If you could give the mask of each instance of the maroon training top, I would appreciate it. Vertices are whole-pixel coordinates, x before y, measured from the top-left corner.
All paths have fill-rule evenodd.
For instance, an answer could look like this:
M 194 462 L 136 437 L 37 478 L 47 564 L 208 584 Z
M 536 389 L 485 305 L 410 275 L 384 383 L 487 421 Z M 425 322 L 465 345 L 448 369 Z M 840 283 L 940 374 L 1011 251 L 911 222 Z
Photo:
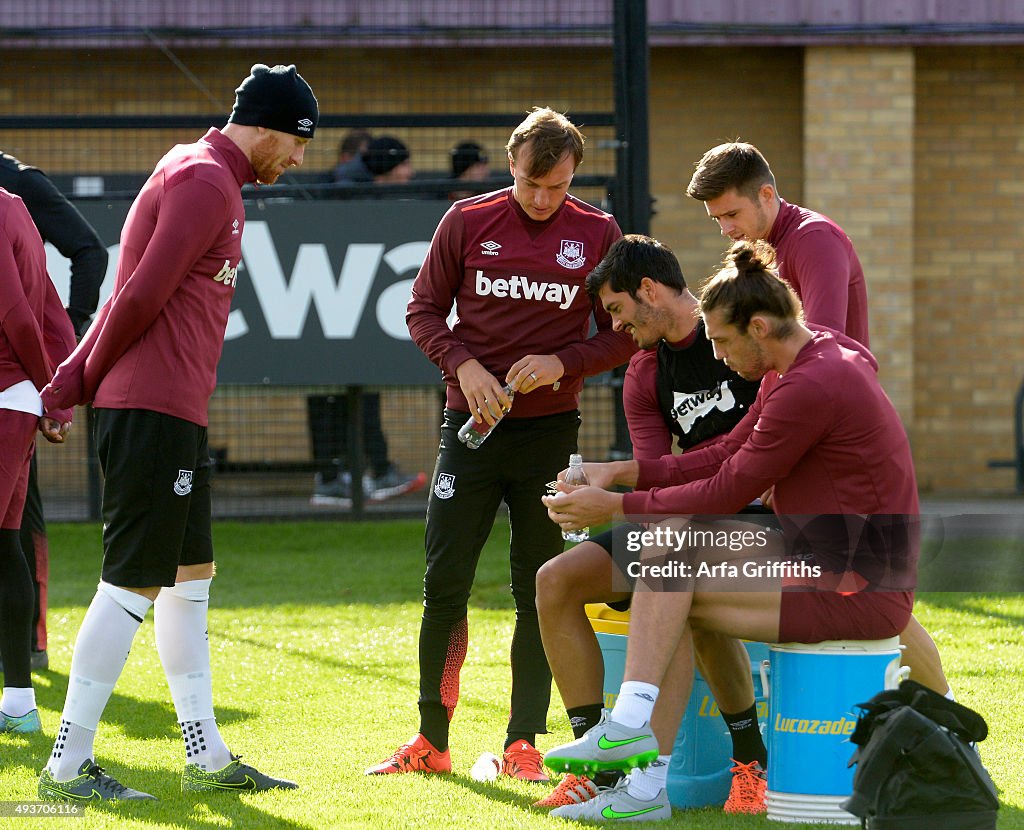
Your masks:
M 636 348 L 628 334 L 611 330 L 611 320 L 600 304 L 593 303 L 583 287 L 585 278 L 622 233 L 612 216 L 569 195 L 552 218 L 540 223 L 528 217 L 507 189 L 456 202 L 442 218 L 414 284 L 406 318 L 412 338 L 429 359 L 440 367 L 447 384 L 447 407 L 469 411 L 456 374 L 457 367 L 473 357 L 502 382 L 511 365 L 527 354 L 555 354 L 566 368 L 558 392 L 547 386 L 517 398 L 508 418 L 534 417 L 576 409 L 584 378 L 625 363 Z M 447 321 L 454 303 L 458 314 L 450 329 Z M 597 322 L 597 333 L 588 338 L 592 314 Z
M 754 406 L 722 443 L 681 455 L 640 462 L 637 490 L 624 496 L 624 512 L 628 515 L 654 514 L 735 513 L 774 484 L 774 509 L 777 514 L 919 514 L 916 482 L 909 444 L 902 422 L 878 380 L 876 359 L 860 344 L 838 333 L 816 331 L 783 376 L 771 370 L 763 379 Z
M 75 343 L 73 327 L 47 274 L 43 242 L 21 198 L 0 187 L 0 391 L 29 379 L 40 392 L 50 380 L 55 366 L 69 354 Z
M 208 403 L 216 384 L 216 371 L 241 254 L 244 213 L 240 187 L 256 178 L 247 156 L 217 129 L 213 129 L 192 145 L 177 145 L 161 160 L 133 204 L 123 227 L 115 289 L 75 353 L 62 365 L 43 398 L 46 407 L 94 402 L 97 407 L 121 409 L 136 408 L 160 412 L 206 426 Z
M 790 284 L 801 300 L 808 324 L 818 324 L 846 334 L 864 345 L 869 347 L 868 305 L 863 270 L 851 241 L 837 224 L 824 215 L 781 200 L 781 206 L 767 240 L 776 250 L 780 276 Z

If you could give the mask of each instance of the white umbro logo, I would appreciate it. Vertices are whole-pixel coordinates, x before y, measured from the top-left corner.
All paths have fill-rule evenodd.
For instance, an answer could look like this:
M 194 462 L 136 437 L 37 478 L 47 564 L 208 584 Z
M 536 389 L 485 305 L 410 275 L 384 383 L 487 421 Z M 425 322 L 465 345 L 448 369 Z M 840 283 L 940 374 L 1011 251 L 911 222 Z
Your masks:
M 300 130 L 308 132 L 313 125 L 313 121 L 307 118 L 303 118 L 298 121 L 298 126 Z
M 498 243 L 490 240 L 481 244 L 481 255 L 498 256 L 499 254 L 499 250 L 502 246 Z
M 235 219 L 232 224 L 232 235 L 239 235 L 239 229 L 240 223 L 238 219 Z

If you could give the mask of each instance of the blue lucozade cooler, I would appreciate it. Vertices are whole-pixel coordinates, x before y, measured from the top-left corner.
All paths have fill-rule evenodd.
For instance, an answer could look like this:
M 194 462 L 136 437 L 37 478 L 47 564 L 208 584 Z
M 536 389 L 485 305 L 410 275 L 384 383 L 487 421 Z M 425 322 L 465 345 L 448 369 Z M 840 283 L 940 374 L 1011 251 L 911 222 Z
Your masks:
M 855 748 L 848 739 L 857 724 L 856 704 L 867 701 L 884 688 L 894 688 L 901 675 L 899 638 L 875 641 L 830 641 L 814 644 L 787 643 L 770 646 L 770 727 L 768 731 L 768 818 L 775 821 L 859 824 L 860 820 L 838 807 L 852 792 L 853 770 L 846 765 Z
M 695 672 L 694 685 L 674 746 L 668 773 L 668 796 L 674 807 L 695 808 L 707 806 L 722 806 L 727 798 L 731 781 L 731 742 L 728 731 L 708 686 L 699 673 Z M 628 613 L 615 611 L 603 605 L 587 606 L 588 616 L 595 631 L 604 657 L 604 706 L 612 708 L 623 678 L 628 630 Z M 768 659 L 768 647 L 761 643 L 745 643 L 750 659 L 759 720 L 763 729 L 768 720 L 767 694 L 762 682 L 761 663 Z

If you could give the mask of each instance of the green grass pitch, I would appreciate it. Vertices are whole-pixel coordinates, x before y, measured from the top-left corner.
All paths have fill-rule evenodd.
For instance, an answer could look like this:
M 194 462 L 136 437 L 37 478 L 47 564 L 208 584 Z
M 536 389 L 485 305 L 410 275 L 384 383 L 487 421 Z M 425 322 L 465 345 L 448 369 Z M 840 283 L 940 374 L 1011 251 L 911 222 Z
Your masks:
M 211 598 L 210 635 L 218 719 L 231 749 L 262 770 L 299 781 L 299 791 L 203 797 L 178 792 L 184 754 L 153 637 L 152 614 L 141 628 L 96 740 L 98 762 L 127 784 L 158 795 L 158 803 L 93 806 L 84 818 L 20 819 L 0 816 L 0 828 L 43 827 L 100 828 L 311 828 L 502 828 L 575 826 L 534 811 L 529 805 L 549 788 L 505 779 L 488 785 L 469 779 L 470 764 L 484 751 L 500 753 L 509 692 L 508 650 L 512 627 L 511 600 L 508 590 L 507 525 L 499 521 L 482 557 L 470 609 L 470 643 L 451 739 L 455 775 L 363 777 L 365 767 L 382 759 L 417 730 L 417 646 L 422 568 L 422 521 L 384 523 L 220 523 L 214 528 L 219 570 Z M 937 641 L 958 699 L 984 713 L 991 735 L 982 746 L 983 758 L 1001 791 L 1000 829 L 1024 828 L 1024 594 L 924 593 L 915 612 Z M 34 675 L 44 728 L 43 736 L 0 737 L 0 802 L 35 800 L 37 776 L 49 754 L 65 694 L 73 640 L 99 577 L 100 534 L 96 525 L 52 525 L 51 532 L 50 672 Z M 664 828 L 779 828 L 763 818 L 729 817 L 715 810 L 677 811 Z M 572 737 L 556 692 L 547 724 L 551 733 L 538 739 L 541 751 Z

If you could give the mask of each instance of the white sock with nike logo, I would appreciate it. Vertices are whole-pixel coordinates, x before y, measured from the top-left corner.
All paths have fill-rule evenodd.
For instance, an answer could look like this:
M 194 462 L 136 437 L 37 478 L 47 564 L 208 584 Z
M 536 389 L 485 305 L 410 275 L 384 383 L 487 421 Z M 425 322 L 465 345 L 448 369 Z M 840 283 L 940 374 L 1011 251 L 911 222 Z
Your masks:
M 650 721 L 654 706 L 659 693 L 659 688 L 655 685 L 638 681 L 625 681 L 621 685 L 619 694 L 611 714 L 611 719 L 628 727 L 638 728 Z

